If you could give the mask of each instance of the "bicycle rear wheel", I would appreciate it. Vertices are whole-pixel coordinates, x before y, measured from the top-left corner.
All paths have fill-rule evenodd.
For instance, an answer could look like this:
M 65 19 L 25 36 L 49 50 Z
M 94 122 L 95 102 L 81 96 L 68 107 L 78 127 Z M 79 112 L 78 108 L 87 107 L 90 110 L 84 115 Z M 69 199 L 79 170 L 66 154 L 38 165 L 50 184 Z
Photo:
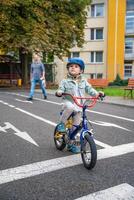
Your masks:
M 54 139 L 55 145 L 58 150 L 63 150 L 66 146 L 65 138 L 65 134 L 58 132 L 57 129 L 58 125 L 57 125 L 54 131 Z
M 86 133 L 85 134 L 84 139 L 81 146 L 81 155 L 84 166 L 86 168 L 90 170 L 90 169 L 94 168 L 95 165 L 97 160 L 97 152 L 96 145 L 94 141 L 92 136 L 90 136 L 88 132 Z

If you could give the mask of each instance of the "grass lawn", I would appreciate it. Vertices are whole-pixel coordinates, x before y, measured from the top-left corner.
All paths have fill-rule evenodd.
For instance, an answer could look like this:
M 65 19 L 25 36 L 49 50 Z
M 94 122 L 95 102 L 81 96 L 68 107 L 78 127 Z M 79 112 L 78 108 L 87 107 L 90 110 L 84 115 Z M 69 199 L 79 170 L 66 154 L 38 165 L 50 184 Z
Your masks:
M 100 89 L 102 88 L 96 90 L 101 90 L 102 91 L 108 96 L 124 96 L 124 91 L 123 87 L 106 87 L 108 88 Z
M 108 87 L 103 89 L 101 88 L 94 88 L 99 91 L 103 91 L 106 95 L 107 96 L 118 96 L 123 97 L 124 95 L 124 89 L 123 88 L 127 87 L 125 86 L 121 86 L 123 87 L 118 86 L 114 87 L 115 86 L 110 86 Z M 47 89 L 57 90 L 58 86 L 57 85 L 53 87 L 49 87 L 51 88 L 48 87 Z

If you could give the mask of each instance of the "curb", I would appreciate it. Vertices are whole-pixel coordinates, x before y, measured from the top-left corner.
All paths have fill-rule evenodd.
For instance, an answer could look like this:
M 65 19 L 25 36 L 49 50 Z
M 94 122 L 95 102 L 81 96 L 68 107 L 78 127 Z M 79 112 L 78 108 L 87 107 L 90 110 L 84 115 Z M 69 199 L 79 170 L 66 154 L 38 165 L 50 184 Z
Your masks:
M 131 104 L 120 103 L 108 101 L 103 100 L 105 101 L 103 101 L 99 103 L 110 104 L 118 106 L 122 106 L 125 107 L 123 106 L 127 107 L 134 108 L 134 102 L 132 106 Z M 55 93 L 55 91 L 48 91 L 46 92 L 50 95 L 54 95 Z
M 134 108 L 134 105 L 129 104 L 131 105 L 125 104 L 121 103 L 123 104 L 119 103 L 111 102 L 107 102 L 104 101 L 100 103 L 107 104 L 111 104 L 116 106 L 120 106 L 125 107 L 123 106 L 127 107 Z

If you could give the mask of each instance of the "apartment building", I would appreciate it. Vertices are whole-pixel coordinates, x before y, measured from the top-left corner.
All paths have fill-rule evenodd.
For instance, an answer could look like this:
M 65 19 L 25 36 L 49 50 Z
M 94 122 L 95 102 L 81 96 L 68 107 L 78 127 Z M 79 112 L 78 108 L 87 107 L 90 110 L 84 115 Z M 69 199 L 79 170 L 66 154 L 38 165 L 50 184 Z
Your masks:
M 134 1 L 132 0 L 127 0 L 126 11 L 126 21 L 125 19 L 126 24 L 125 35 L 125 50 L 124 67 L 124 78 L 126 78 L 133 77 L 134 79 Z
M 114 81 L 118 73 L 122 79 L 125 79 L 134 76 L 134 0 L 92 0 L 91 6 L 89 7 L 88 12 L 87 21 L 85 25 L 85 42 L 82 48 L 78 48 L 76 43 L 70 51 L 71 53 L 71 57 L 80 57 L 84 59 L 86 66 L 86 68 L 84 73 L 84 77 L 93 79 L 96 78 L 105 78 L 109 80 L 109 82 Z M 56 58 L 57 68 L 57 81 L 59 82 L 65 74 L 65 67 L 67 59 L 66 57 L 62 62 Z

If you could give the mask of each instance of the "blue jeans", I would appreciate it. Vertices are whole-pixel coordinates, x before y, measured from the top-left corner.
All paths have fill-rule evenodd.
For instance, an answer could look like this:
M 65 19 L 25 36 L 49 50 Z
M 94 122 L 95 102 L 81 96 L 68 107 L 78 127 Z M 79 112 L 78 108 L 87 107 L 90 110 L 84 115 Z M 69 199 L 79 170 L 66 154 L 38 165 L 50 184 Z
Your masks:
M 28 96 L 33 97 L 34 96 L 34 92 L 36 84 L 39 82 L 40 86 L 42 90 L 43 95 L 46 96 L 47 96 L 45 87 L 44 86 L 42 83 L 42 80 L 39 79 L 39 80 L 32 79 L 31 82 L 31 86 L 30 95 Z

